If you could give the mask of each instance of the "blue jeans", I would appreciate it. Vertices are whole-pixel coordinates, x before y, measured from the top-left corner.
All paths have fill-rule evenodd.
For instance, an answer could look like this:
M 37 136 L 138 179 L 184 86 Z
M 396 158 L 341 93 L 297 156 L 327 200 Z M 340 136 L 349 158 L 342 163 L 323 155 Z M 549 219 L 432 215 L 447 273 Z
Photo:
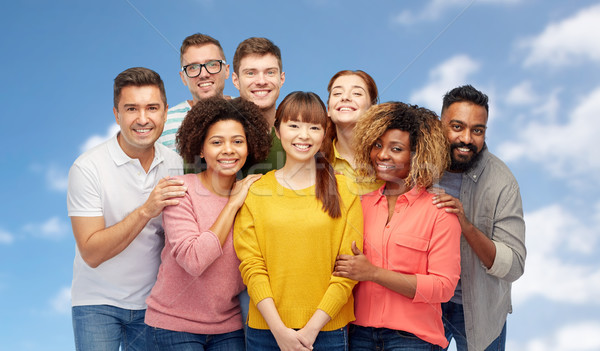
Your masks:
M 145 351 L 147 348 L 145 335 L 147 326 L 144 324 L 145 310 L 132 310 L 124 309 L 108 305 L 90 305 L 86 306 L 76 306 L 72 307 L 72 318 L 76 351 L 118 351 L 120 346 L 122 351 Z
M 330 351 L 348 351 L 348 338 L 347 327 L 342 328 L 330 331 L 320 331 L 313 345 L 313 351 L 319 351 L 323 350 Z M 266 329 L 255 329 L 247 326 L 246 337 L 246 346 L 248 351 L 256 350 L 257 351 L 264 351 L 269 350 L 276 351 L 280 350 L 274 337 L 270 330 Z
M 193 351 L 197 350 L 202 351 L 245 351 L 244 334 L 242 329 L 228 333 L 218 334 L 196 334 L 184 332 L 173 331 L 149 326 L 147 329 L 147 338 L 148 350 L 161 351 L 165 350 L 180 351 Z
M 365 327 L 351 324 L 349 329 L 350 347 L 350 351 L 369 351 L 373 350 L 392 351 L 441 351 L 441 347 L 427 342 L 408 332 L 384 328 Z
M 442 303 L 442 314 L 446 337 L 449 342 L 454 338 L 456 345 L 457 351 L 468 351 L 466 337 L 464 315 L 463 305 L 451 302 Z M 506 322 L 499 336 L 489 345 L 488 345 L 484 351 L 504 351 L 506 342 Z

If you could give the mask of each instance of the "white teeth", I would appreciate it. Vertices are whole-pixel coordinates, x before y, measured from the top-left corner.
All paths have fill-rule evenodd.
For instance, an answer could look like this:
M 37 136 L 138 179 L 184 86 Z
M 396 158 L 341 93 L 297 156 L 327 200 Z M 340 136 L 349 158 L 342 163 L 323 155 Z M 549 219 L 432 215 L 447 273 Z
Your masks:
M 306 150 L 307 149 L 311 146 L 310 145 L 300 144 L 294 144 L 294 146 L 300 149 Z
M 345 107 L 343 107 L 339 109 L 340 112 L 353 111 L 351 108 Z
M 467 152 L 472 151 L 468 148 L 458 148 L 459 151 L 463 152 Z
M 198 86 L 202 87 L 207 87 L 213 84 L 212 82 L 205 82 L 207 83 L 203 83 Z
M 141 133 L 145 133 L 150 131 L 150 129 L 135 129 L 136 132 Z
M 254 91 L 253 94 L 258 96 L 263 97 L 267 95 L 268 93 L 268 91 L 260 90 L 262 91 Z
M 235 160 L 221 160 L 218 162 L 222 163 L 227 164 L 232 164 L 236 162 Z
M 378 164 L 377 163 L 377 167 L 381 169 L 390 169 L 394 167 L 390 165 Z

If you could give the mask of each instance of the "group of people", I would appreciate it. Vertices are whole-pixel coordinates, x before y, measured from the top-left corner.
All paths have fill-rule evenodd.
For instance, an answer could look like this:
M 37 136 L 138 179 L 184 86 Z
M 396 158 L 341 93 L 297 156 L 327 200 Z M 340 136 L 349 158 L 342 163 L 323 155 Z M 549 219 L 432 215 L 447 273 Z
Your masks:
M 507 316 L 511 311 L 511 283 L 523 275 L 526 252 L 523 213 L 518 183 L 504 163 L 488 151 L 485 141 L 489 107 L 487 96 L 470 85 L 454 88 L 444 96 L 441 117 L 425 108 L 400 102 L 379 103 L 376 83 L 365 71 L 342 70 L 330 79 L 326 104 L 313 92 L 293 91 L 275 106 L 285 80 L 280 49 L 267 38 L 249 38 L 240 43 L 234 54 L 231 80 L 241 96 L 237 98 L 222 95 L 230 72 L 221 44 L 209 35 L 192 34 L 181 45 L 181 78 L 193 97 L 169 109 L 163 83 L 157 72 L 141 67 L 127 69 L 114 78 L 114 116 L 121 129 L 116 136 L 80 155 L 70 169 L 67 203 L 76 242 L 72 289 L 72 313 L 76 350 L 420 350 L 444 350 L 453 337 L 459 350 L 504 350 Z

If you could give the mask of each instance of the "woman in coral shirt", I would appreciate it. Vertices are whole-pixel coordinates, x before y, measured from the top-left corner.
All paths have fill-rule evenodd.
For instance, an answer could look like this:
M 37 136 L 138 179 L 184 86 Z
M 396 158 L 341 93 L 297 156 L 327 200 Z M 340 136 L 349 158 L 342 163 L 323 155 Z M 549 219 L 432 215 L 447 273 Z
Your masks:
M 457 217 L 431 205 L 434 195 L 426 191 L 442 174 L 448 162 L 447 143 L 439 120 L 432 111 L 398 102 L 380 104 L 368 110 L 355 128 L 358 170 L 366 175 L 374 174 L 386 184 L 379 189 L 362 197 L 364 220 L 364 253 L 353 245 L 353 255 L 339 255 L 334 274 L 360 281 L 355 290 L 355 308 L 356 320 L 350 328 L 350 350 L 438 350 L 447 345 L 441 318 L 441 303 L 449 300 L 453 294 L 460 272 L 460 257 L 459 250 L 460 226 Z

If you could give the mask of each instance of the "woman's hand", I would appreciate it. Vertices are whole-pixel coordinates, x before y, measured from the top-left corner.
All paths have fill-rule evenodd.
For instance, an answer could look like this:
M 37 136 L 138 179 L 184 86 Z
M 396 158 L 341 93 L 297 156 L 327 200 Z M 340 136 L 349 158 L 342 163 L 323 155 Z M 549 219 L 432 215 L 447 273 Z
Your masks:
M 290 328 L 285 327 L 275 330 L 271 330 L 274 336 L 279 347 L 283 351 L 294 351 L 298 350 L 305 351 L 312 350 L 312 346 L 308 347 L 304 345 L 313 345 L 310 341 L 299 332 Z
M 256 181 L 261 178 L 262 174 L 255 174 L 253 175 L 249 175 L 242 179 L 235 182 L 231 190 L 228 205 L 237 210 L 242 206 L 247 196 L 250 186 Z
M 352 241 L 352 250 L 355 256 L 349 255 L 338 255 L 335 265 L 333 275 L 353 279 L 359 281 L 373 281 L 379 267 L 374 266 L 361 251 L 356 247 L 356 242 Z

